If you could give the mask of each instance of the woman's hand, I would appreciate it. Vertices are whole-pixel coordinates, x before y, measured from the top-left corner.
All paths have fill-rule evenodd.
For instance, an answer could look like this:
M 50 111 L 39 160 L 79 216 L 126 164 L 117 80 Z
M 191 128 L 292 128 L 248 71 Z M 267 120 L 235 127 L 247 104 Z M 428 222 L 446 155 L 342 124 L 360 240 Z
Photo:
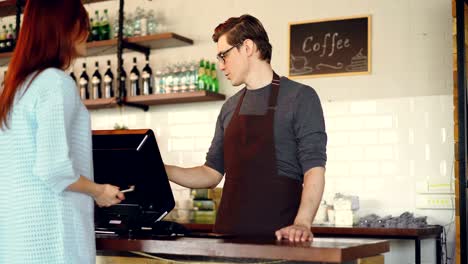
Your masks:
M 97 184 L 97 189 L 96 193 L 93 197 L 99 207 L 108 207 L 119 203 L 123 200 L 125 199 L 124 193 L 120 192 L 120 191 L 118 187 L 108 184 Z

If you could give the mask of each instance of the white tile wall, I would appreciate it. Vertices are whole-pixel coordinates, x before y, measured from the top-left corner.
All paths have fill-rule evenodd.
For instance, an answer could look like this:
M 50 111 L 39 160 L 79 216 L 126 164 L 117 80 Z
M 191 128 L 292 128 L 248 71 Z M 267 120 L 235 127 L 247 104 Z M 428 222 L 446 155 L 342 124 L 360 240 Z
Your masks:
M 214 58 L 215 46 L 210 39 L 213 28 L 227 17 L 250 13 L 259 18 L 266 27 L 273 45 L 272 67 L 281 74 L 287 74 L 288 23 L 307 20 L 368 14 L 372 15 L 372 74 L 332 78 L 313 78 L 298 80 L 315 88 L 322 99 L 329 138 L 326 192 L 324 197 L 329 198 L 337 191 L 361 195 L 362 213 L 397 214 L 407 210 L 429 216 L 429 222 L 444 224 L 452 222 L 453 211 L 429 210 L 416 210 L 415 205 L 415 185 L 421 180 L 440 177 L 447 179 L 453 178 L 453 135 L 452 98 L 450 94 L 453 86 L 452 75 L 451 1 L 431 0 L 402 0 L 388 1 L 364 0 L 360 1 L 338 0 L 320 1 L 300 0 L 275 2 L 275 7 L 270 7 L 272 1 L 225 0 L 221 1 L 207 0 L 203 3 L 211 9 L 199 9 L 199 1 L 174 0 L 126 1 L 126 11 L 131 12 L 138 6 L 157 11 L 161 23 L 165 24 L 169 30 L 194 39 L 195 45 L 176 49 L 153 50 L 150 60 L 156 69 L 185 59 Z M 155 106 L 147 113 L 131 109 L 120 111 L 116 109 L 92 111 L 93 129 L 112 129 L 116 123 L 124 124 L 132 128 L 152 128 L 156 131 L 164 162 L 184 166 L 193 166 L 203 163 L 211 138 L 221 102 L 178 105 Z M 386 254 L 386 263 L 413 263 L 412 243 L 408 242 L 392 243 L 391 253 Z M 114 0 L 88 6 L 90 13 L 97 9 L 109 8 L 112 17 L 116 12 Z M 221 78 L 221 91 L 229 96 L 238 91 Z M 189 191 L 173 185 L 178 199 L 186 199 Z M 423 263 L 435 263 L 432 254 L 423 254 Z M 423 242 L 423 252 L 432 253 L 432 247 Z M 106 56 L 98 60 L 110 59 L 115 66 L 115 56 Z M 85 58 L 90 66 L 97 58 Z M 448 244 L 453 245 L 453 229 Z
M 345 192 L 364 196 L 368 193 L 379 194 L 374 197 L 380 206 L 371 209 L 385 214 L 385 208 L 406 202 L 413 203 L 412 196 L 416 189 L 416 182 L 421 179 L 440 177 L 452 177 L 453 149 L 453 132 L 452 110 L 443 107 L 451 107 L 452 97 L 448 95 L 407 98 L 384 99 L 353 102 L 324 102 L 323 105 L 329 139 L 327 173 L 327 197 L 336 192 Z M 163 158 L 168 163 L 184 166 L 196 166 L 204 163 L 207 150 L 211 143 L 218 111 L 222 102 L 152 107 L 148 113 L 133 109 L 92 111 L 93 129 L 112 129 L 115 123 L 125 124 L 130 128 L 152 128 L 156 131 Z M 417 209 L 410 206 L 402 206 L 400 211 Z M 430 123 L 430 128 L 426 128 L 427 123 L 422 116 L 426 116 Z M 401 188 L 402 183 L 407 184 L 406 188 Z M 328 188 L 333 181 L 333 188 Z M 396 192 L 399 199 L 394 199 Z M 330 120 L 334 125 L 330 126 Z

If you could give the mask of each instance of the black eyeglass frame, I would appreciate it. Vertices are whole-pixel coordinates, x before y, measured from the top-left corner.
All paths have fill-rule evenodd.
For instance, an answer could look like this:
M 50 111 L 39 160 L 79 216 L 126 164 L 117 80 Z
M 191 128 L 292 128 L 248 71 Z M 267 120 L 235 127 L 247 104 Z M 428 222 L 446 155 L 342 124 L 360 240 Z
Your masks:
M 218 62 L 222 62 L 223 64 L 225 63 L 225 59 L 229 52 L 233 49 L 241 46 L 242 44 L 243 43 L 239 43 L 235 45 L 234 45 L 228 49 L 222 52 L 219 52 L 216 56 L 216 57 L 218 61 Z

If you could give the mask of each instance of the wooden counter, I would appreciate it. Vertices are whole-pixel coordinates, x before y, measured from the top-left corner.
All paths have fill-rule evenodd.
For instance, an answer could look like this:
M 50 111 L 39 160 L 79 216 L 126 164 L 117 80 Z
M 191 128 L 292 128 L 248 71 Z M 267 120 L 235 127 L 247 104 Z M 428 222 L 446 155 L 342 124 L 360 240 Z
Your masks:
M 261 259 L 276 259 L 315 262 L 340 263 L 356 263 L 357 259 L 375 256 L 389 251 L 389 242 L 380 240 L 349 239 L 329 238 L 315 238 L 313 242 L 300 242 L 278 241 L 274 239 L 258 239 L 236 238 L 224 239 L 202 238 L 178 237 L 169 237 L 171 238 L 146 240 L 140 239 L 102 238 L 96 238 L 96 246 L 97 250 L 108 251 L 136 251 L 157 254 L 186 255 L 216 257 L 246 258 Z
M 332 237 L 361 238 L 384 239 L 391 239 L 412 240 L 414 241 L 415 261 L 416 264 L 421 264 L 421 240 L 426 239 L 435 239 L 435 251 L 434 251 L 437 264 L 442 263 L 442 237 L 443 227 L 439 225 L 430 225 L 426 227 L 418 228 L 381 228 L 359 227 L 341 227 L 329 226 L 313 225 L 311 230 L 315 237 Z M 191 223 L 189 224 L 184 224 L 187 228 L 193 231 L 204 232 L 212 231 L 213 225 L 209 224 L 195 224 Z

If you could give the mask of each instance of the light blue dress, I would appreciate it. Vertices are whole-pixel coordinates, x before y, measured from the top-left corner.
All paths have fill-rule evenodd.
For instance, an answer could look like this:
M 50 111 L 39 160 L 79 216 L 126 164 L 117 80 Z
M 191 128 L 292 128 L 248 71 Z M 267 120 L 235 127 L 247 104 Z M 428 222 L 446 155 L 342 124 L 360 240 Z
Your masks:
M 10 118 L 8 130 L 0 131 L 0 263 L 17 264 L 82 264 L 95 263 L 95 244 L 93 220 L 93 198 L 84 194 L 66 191 L 66 187 L 75 182 L 80 175 L 93 179 L 90 118 L 87 110 L 80 100 L 75 82 L 62 70 L 50 68 L 40 73 L 25 92 L 24 86 L 17 95 Z

